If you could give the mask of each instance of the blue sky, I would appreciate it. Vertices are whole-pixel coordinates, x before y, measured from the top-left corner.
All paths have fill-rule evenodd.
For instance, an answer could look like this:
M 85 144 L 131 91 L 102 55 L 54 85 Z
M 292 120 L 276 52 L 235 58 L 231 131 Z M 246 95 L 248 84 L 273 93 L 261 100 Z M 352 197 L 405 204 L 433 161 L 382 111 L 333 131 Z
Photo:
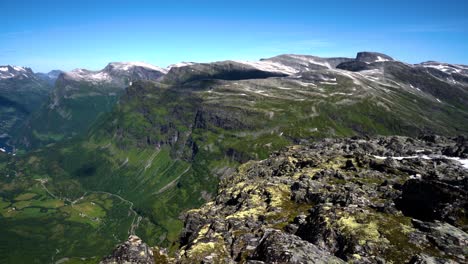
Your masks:
M 264 0 L 172 1 L 104 1 L 0 0 L 0 65 L 8 64 L 32 67 L 36 71 L 48 71 L 52 69 L 70 70 L 76 68 L 101 69 L 110 61 L 143 61 L 162 66 L 182 61 L 192 61 L 203 62 L 230 59 L 244 59 L 253 60 L 285 53 L 309 54 L 320 56 L 341 56 L 354 57 L 356 52 L 365 50 L 382 52 L 401 60 L 413 63 L 429 60 L 468 64 L 468 1 L 458 0 L 431 1 L 411 0 L 402 1 L 356 0 L 286 1 Z

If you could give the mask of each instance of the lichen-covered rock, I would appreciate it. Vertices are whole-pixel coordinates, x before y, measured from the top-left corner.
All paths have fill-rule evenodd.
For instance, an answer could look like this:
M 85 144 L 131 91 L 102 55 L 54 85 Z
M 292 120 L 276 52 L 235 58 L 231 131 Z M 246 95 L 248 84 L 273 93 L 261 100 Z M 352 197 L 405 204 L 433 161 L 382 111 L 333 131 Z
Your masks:
M 335 264 L 344 263 L 344 261 L 336 257 L 325 251 L 321 250 L 314 245 L 303 240 L 296 236 L 275 230 L 268 232 L 268 230 L 260 242 L 260 243 L 251 257 L 251 260 L 262 261 L 259 263 L 285 263 L 298 264 L 302 263 L 321 264 Z
M 468 255 L 468 234 L 457 228 L 447 223 L 442 223 L 438 221 L 434 222 L 423 222 L 413 218 L 413 225 L 418 229 L 422 231 L 427 233 L 427 237 L 434 245 L 445 253 L 449 255 L 456 256 L 460 259 L 465 259 Z
M 412 258 L 408 264 L 457 264 L 457 262 L 450 260 L 439 258 L 434 257 L 423 254 L 419 255 L 417 255 Z
M 114 250 L 112 254 L 104 258 L 99 264 L 154 264 L 155 262 L 152 249 L 146 244 L 142 242 L 140 238 L 134 235 L 131 235 L 126 242 L 120 245 Z
M 449 183 L 435 179 L 422 180 L 418 179 L 411 179 L 405 182 L 402 188 L 402 193 L 401 197 L 397 202 L 398 207 L 407 215 L 423 220 L 441 220 L 453 224 L 457 223 L 462 224 L 466 215 L 463 208 L 468 208 L 468 190 L 465 186 L 466 179 L 454 179 Z
M 468 171 L 458 159 L 464 159 L 463 140 L 438 137 L 425 137 L 419 140 L 403 137 L 382 137 L 371 139 L 326 139 L 310 145 L 293 146 L 274 153 L 266 160 L 248 162 L 238 168 L 237 172 L 221 180 L 216 198 L 199 209 L 190 210 L 184 215 L 185 224 L 180 241 L 180 248 L 173 259 L 166 258 L 167 263 L 344 263 L 466 263 L 468 259 L 468 237 L 467 233 L 468 213 Z M 445 157 L 449 149 L 455 149 L 459 156 Z
M 236 173 L 222 180 L 216 199 L 199 209 L 188 211 L 185 217 L 185 227 L 182 237 L 182 248 L 177 261 L 184 263 L 194 262 L 213 263 L 328 263 L 344 261 L 352 263 L 401 263 L 436 260 L 441 263 L 460 262 L 466 261 L 467 197 L 466 193 L 467 171 L 460 162 L 445 156 L 450 148 L 463 159 L 463 140 L 438 137 L 427 137 L 419 140 L 403 137 L 383 137 L 372 139 L 328 139 L 306 146 L 293 146 L 271 155 L 269 159 L 243 164 Z M 421 214 L 415 208 L 432 213 Z M 431 225 L 435 220 L 442 221 L 435 226 Z

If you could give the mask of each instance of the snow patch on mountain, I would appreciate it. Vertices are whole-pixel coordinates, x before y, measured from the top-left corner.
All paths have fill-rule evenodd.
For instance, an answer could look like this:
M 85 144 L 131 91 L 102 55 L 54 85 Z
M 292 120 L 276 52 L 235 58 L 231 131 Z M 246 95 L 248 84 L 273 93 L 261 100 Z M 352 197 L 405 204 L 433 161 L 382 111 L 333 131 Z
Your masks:
M 3 66 L 0 66 L 0 79 L 6 79 L 15 77 L 19 77 L 24 78 L 22 77 L 28 78 L 32 76 L 33 72 L 28 68 L 18 66 L 14 66 L 7 65 Z
M 112 80 L 111 76 L 107 73 L 102 71 L 90 71 L 83 69 L 76 69 L 65 73 L 66 76 L 76 80 L 82 81 L 82 80 L 94 82 L 103 82 L 110 81 Z
M 266 60 L 262 60 L 264 61 L 235 61 L 235 62 L 250 66 L 261 71 L 272 72 L 282 73 L 290 75 L 295 74 L 299 72 L 299 70 L 293 68 L 280 63 L 275 62 Z
M 24 72 L 26 71 L 25 68 L 17 66 L 13 66 L 14 70 Z
M 338 69 L 334 69 L 330 71 L 332 71 L 337 74 L 344 76 L 352 80 L 354 84 L 359 85 L 363 84 L 362 83 L 358 78 L 358 75 L 352 72 L 348 72 L 344 70 Z
M 449 74 L 457 73 L 458 74 L 468 74 L 468 66 L 462 65 L 461 65 L 442 63 L 430 61 L 431 62 L 425 62 L 418 65 L 423 67 L 435 69 L 443 72 Z
M 84 69 L 76 69 L 69 72 L 64 73 L 64 76 L 67 78 L 79 81 L 87 81 L 95 83 L 106 83 L 114 81 L 116 77 L 118 77 L 124 73 L 130 73 L 136 68 L 143 68 L 150 71 L 156 71 L 161 73 L 166 74 L 168 70 L 160 67 L 156 66 L 143 62 L 110 62 L 103 70 L 97 71 L 92 71 Z
M 133 68 L 136 67 L 140 67 L 149 69 L 165 73 L 169 72 L 168 71 L 167 69 L 163 68 L 144 62 L 113 62 L 108 65 L 111 66 L 115 69 L 124 71 L 128 71 Z
M 176 68 L 180 67 L 189 66 L 194 64 L 196 63 L 190 62 L 181 62 L 173 64 L 172 64 L 167 67 L 166 70 L 168 71 L 172 68 Z
M 331 64 L 326 61 L 321 61 L 323 60 L 316 59 L 310 56 L 296 55 L 290 55 L 290 57 L 296 59 L 301 62 L 304 63 L 309 64 L 313 64 L 323 66 L 329 69 L 333 68 L 329 65 Z
M 386 59 L 380 56 L 377 56 L 377 60 L 376 58 L 375 62 L 380 62 L 391 61 L 388 59 Z
M 390 157 L 373 155 L 374 158 L 382 160 L 389 159 L 401 160 L 408 159 L 415 159 L 419 158 L 427 160 L 438 159 L 447 159 L 456 161 L 460 163 L 462 167 L 468 169 L 468 159 L 464 159 L 457 157 L 453 157 L 442 155 L 429 155 L 431 156 L 425 155 L 403 156 L 400 156 Z

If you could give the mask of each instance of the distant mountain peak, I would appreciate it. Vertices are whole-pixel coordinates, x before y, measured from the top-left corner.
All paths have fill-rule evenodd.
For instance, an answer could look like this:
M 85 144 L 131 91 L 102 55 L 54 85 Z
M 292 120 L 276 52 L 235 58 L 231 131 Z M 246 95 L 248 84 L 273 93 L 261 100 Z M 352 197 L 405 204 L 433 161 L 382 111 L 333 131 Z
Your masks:
M 244 74 L 242 78 L 258 78 L 261 76 L 266 77 L 296 75 L 302 72 L 306 72 L 316 70 L 320 70 L 335 69 L 337 65 L 343 62 L 351 61 L 354 59 L 348 58 L 324 58 L 308 55 L 288 54 L 284 54 L 273 57 L 261 59 L 257 61 L 237 60 L 231 60 L 208 63 L 197 63 L 187 62 L 171 65 L 167 68 L 171 70 L 169 78 L 177 74 L 180 75 L 199 75 L 204 77 L 202 78 L 212 78 L 223 75 L 226 79 L 226 74 L 236 72 L 236 74 L 243 71 L 246 72 L 252 72 L 257 71 L 257 74 Z M 174 71 L 171 69 L 186 67 L 191 69 L 178 69 Z M 219 72 L 216 74 L 213 72 Z M 237 78 L 241 78 L 239 75 Z
M 283 64 L 278 62 L 267 60 L 262 60 L 258 61 L 234 61 L 257 69 L 262 71 L 269 72 L 274 72 L 283 73 L 289 75 L 295 74 L 299 72 L 299 70 L 289 66 Z
M 365 52 L 359 52 L 356 57 L 356 61 L 358 61 L 367 63 L 382 62 L 389 61 L 393 61 L 395 60 L 391 57 L 385 54 L 376 52 L 369 52 L 363 51 Z
M 57 78 L 62 72 L 63 74 L 63 71 L 59 70 L 52 70 L 46 74 L 50 77 L 53 77 Z
M 102 71 L 92 71 L 84 69 L 80 69 L 78 68 L 69 72 L 65 72 L 62 76 L 66 79 L 70 79 L 80 81 L 89 81 L 93 82 L 98 81 L 105 81 L 110 80 L 108 74 Z
M 169 65 L 166 69 L 169 71 L 172 68 L 176 68 L 188 66 L 195 64 L 194 62 L 183 62 L 185 61 Z
M 17 66 L 9 65 L 3 65 L 5 66 L 0 66 L 0 79 L 5 79 L 17 77 L 22 77 L 29 78 L 33 76 L 34 74 L 33 72 L 30 68 L 26 67 Z
M 63 75 L 64 79 L 79 81 L 83 81 L 95 83 L 109 83 L 114 82 L 121 78 L 126 76 L 130 79 L 156 79 L 161 76 L 167 73 L 169 70 L 156 66 L 143 62 L 110 62 L 104 69 L 97 71 L 93 71 L 85 69 L 75 69 L 69 72 L 65 72 Z
M 106 66 L 104 70 L 115 70 L 128 71 L 132 69 L 132 68 L 139 67 L 148 69 L 161 72 L 164 73 L 164 74 L 168 72 L 168 69 L 163 68 L 144 62 L 111 62 Z
M 263 59 L 260 61 L 273 61 L 280 62 L 284 64 L 293 64 L 297 67 L 298 66 L 302 66 L 307 68 L 311 68 L 320 67 L 326 69 L 331 69 L 336 67 L 339 63 L 352 60 L 351 58 L 335 57 L 328 58 L 309 55 L 295 54 L 285 54 L 277 56 L 267 59 Z
M 442 72 L 448 74 L 455 74 L 453 73 L 467 75 L 468 73 L 468 67 L 467 65 L 455 64 L 444 63 L 435 61 L 427 61 L 419 64 L 417 64 L 417 66 L 421 66 L 425 68 L 434 69 Z
M 40 73 L 40 72 L 35 74 L 37 77 L 41 79 L 50 83 L 50 84 L 54 84 L 57 79 L 63 72 L 64 71 L 58 70 L 53 70 L 47 73 Z

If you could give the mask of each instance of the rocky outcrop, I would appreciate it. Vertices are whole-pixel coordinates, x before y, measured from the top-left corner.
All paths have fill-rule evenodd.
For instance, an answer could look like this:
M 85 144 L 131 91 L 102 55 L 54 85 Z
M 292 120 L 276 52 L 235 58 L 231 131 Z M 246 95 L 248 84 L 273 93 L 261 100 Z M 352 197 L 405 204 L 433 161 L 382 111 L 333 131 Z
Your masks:
M 100 263 L 101 264 L 154 264 L 155 262 L 152 249 L 146 244 L 137 236 L 131 235 L 126 242 L 120 245 L 116 248 L 112 254 L 104 258 Z
M 305 263 L 328 264 L 334 264 L 345 263 L 340 259 L 333 256 L 312 244 L 305 241 L 294 235 L 274 230 L 267 230 L 267 231 L 252 255 L 250 260 L 246 263 L 287 263 L 296 264 Z
M 459 157 L 450 157 L 442 155 L 449 149 L 459 149 L 465 138 L 424 137 L 418 140 L 404 137 L 381 137 L 372 139 L 328 139 L 309 145 L 297 145 L 272 154 L 269 159 L 243 164 L 235 173 L 221 181 L 216 199 L 200 208 L 188 211 L 185 215 L 185 224 L 180 241 L 181 246 L 174 259 L 158 252 L 158 259 L 170 263 L 346 263 L 465 263 L 468 259 L 468 213 L 467 177 L 468 173 L 462 150 Z
M 457 140 L 444 138 L 418 140 L 402 137 L 389 137 L 372 139 L 325 140 L 308 146 L 294 146 L 273 154 L 269 159 L 257 162 L 250 162 L 240 167 L 238 172 L 222 181 L 216 199 L 199 209 L 188 211 L 185 217 L 185 227 L 181 239 L 182 246 L 177 259 L 172 261 L 182 263 L 329 263 L 454 263 L 467 261 L 467 196 L 466 191 L 467 169 L 459 162 L 442 155 L 445 149 L 457 146 Z
M 382 66 L 382 62 L 396 62 L 394 59 L 387 55 L 381 53 L 373 52 L 359 52 L 357 55 L 355 60 L 345 61 L 337 65 L 336 68 L 349 71 L 357 72 L 365 70 L 380 69 Z

